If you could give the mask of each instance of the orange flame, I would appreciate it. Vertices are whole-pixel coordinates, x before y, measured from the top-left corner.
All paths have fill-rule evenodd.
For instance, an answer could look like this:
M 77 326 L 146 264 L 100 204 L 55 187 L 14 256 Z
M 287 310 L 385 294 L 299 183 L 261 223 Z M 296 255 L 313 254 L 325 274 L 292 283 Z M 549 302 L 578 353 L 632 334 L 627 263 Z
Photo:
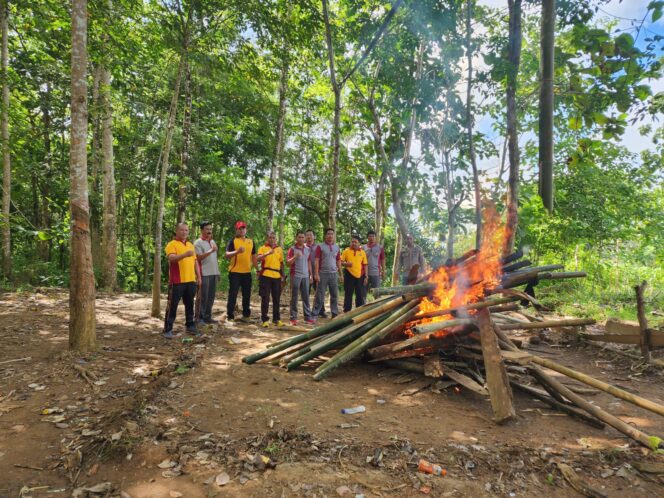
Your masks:
M 454 266 L 443 266 L 434 271 L 429 278 L 430 282 L 438 284 L 432 295 L 432 299 L 425 298 L 420 307 L 421 312 L 425 313 L 433 311 L 443 310 L 477 302 L 483 298 L 488 290 L 497 286 L 501 282 L 502 270 L 501 257 L 505 242 L 509 233 L 494 206 L 486 206 L 483 212 L 482 240 L 480 250 L 472 257 Z M 425 322 L 447 320 L 451 318 L 448 314 L 421 321 Z

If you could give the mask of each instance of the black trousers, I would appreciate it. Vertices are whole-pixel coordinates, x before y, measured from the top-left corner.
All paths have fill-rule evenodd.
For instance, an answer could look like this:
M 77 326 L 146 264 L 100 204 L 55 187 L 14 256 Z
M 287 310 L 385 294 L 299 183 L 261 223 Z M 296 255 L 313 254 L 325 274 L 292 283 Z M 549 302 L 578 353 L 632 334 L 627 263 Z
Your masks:
M 165 316 L 164 333 L 172 331 L 176 316 L 178 304 L 182 298 L 185 308 L 185 319 L 187 328 L 195 326 L 194 315 L 194 301 L 197 291 L 197 286 L 196 282 L 190 282 L 186 283 L 169 285 L 167 305 Z
M 242 313 L 245 318 L 250 316 L 251 311 L 250 306 L 250 302 L 252 282 L 252 277 L 251 273 L 243 273 L 229 272 L 229 292 L 227 306 L 227 319 L 233 319 L 234 317 L 235 307 L 239 290 L 242 289 Z
M 268 322 L 268 314 L 270 301 L 270 297 L 272 298 L 273 308 L 272 318 L 275 323 L 280 320 L 280 307 L 281 285 L 281 278 L 275 278 L 263 276 L 259 276 L 259 294 L 261 298 L 261 322 Z
M 346 312 L 351 311 L 353 299 L 353 294 L 355 294 L 355 306 L 358 307 L 364 305 L 365 301 L 364 291 L 362 281 L 363 283 L 363 277 L 355 277 L 346 270 L 344 270 L 344 302 L 343 311 Z

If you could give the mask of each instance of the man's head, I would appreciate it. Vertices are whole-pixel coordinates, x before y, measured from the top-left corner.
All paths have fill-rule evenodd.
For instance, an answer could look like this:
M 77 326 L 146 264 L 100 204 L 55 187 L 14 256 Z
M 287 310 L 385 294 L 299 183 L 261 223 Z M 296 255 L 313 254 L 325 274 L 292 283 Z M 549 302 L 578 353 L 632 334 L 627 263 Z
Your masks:
M 187 224 L 185 223 L 178 223 L 176 226 L 175 235 L 176 233 L 176 239 L 181 241 L 185 241 L 187 238 L 189 233 L 189 229 Z
M 274 231 L 268 231 L 266 235 L 266 244 L 272 247 L 276 246 L 276 235 Z
M 370 245 L 372 245 L 376 243 L 376 235 L 375 231 L 372 230 L 367 233 L 367 240 Z
M 351 249 L 358 250 L 360 247 L 360 240 L 358 235 L 352 235 L 351 238 L 351 246 L 350 244 Z
M 201 238 L 206 239 L 211 239 L 212 235 L 212 223 L 209 221 L 203 221 L 198 225 L 200 226 L 201 234 Z
M 296 245 L 300 246 L 304 245 L 305 241 L 305 236 L 304 232 L 300 231 L 299 230 L 296 234 Z
M 329 244 L 330 244 L 334 243 L 335 235 L 335 231 L 331 228 L 327 228 L 325 231 L 325 242 Z
M 315 235 L 312 229 L 309 229 L 305 231 L 305 240 L 307 245 L 312 245 L 315 241 Z
M 245 222 L 240 220 L 236 222 L 235 227 L 236 233 L 236 237 L 243 237 L 246 235 L 246 231 L 247 227 Z
M 412 235 L 411 234 L 407 234 L 406 237 L 406 243 L 408 247 L 413 247 L 414 243 L 414 240 Z

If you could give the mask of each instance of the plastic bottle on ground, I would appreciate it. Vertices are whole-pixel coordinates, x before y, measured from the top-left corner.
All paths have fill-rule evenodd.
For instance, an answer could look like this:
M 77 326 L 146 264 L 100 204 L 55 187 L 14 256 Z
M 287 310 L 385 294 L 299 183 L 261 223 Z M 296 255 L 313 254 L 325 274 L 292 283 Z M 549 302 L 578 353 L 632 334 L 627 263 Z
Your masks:
M 345 408 L 341 409 L 341 413 L 344 414 L 352 414 L 363 413 L 366 411 L 364 406 L 363 405 L 359 405 L 351 408 Z

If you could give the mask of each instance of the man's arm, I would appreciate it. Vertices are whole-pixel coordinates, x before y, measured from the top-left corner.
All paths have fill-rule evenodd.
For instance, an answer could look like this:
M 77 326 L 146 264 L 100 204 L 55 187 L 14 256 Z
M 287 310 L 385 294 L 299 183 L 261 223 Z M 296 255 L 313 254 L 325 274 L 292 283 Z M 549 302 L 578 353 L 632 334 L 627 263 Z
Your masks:
M 251 254 L 252 264 L 254 268 L 258 269 L 258 264 L 256 250 L 256 246 L 254 242 L 252 240 L 252 249 Z
M 286 264 L 290 267 L 293 263 L 297 257 L 297 252 L 292 249 L 294 248 L 290 248 L 287 254 Z
M 226 248 L 225 257 L 226 259 L 230 259 L 238 254 L 240 254 L 244 251 L 244 247 L 240 246 L 241 247 L 236 250 L 234 248 L 234 240 L 231 240 L 227 246 Z
M 196 262 L 194 263 L 196 276 L 196 281 L 199 286 L 202 284 L 202 279 L 201 270 L 199 264 Z
M 199 245 L 195 244 L 195 248 L 197 253 L 196 256 L 198 261 L 202 261 L 209 257 L 212 253 L 216 252 L 218 249 L 216 245 L 212 240 L 210 244 L 211 248 L 207 251 L 203 251 L 203 248 Z M 199 249 L 201 250 L 199 253 Z
M 172 253 L 167 255 L 168 261 L 171 262 L 177 262 L 185 258 L 194 256 L 194 252 L 193 250 L 189 250 L 182 254 L 177 255 L 179 254 Z

